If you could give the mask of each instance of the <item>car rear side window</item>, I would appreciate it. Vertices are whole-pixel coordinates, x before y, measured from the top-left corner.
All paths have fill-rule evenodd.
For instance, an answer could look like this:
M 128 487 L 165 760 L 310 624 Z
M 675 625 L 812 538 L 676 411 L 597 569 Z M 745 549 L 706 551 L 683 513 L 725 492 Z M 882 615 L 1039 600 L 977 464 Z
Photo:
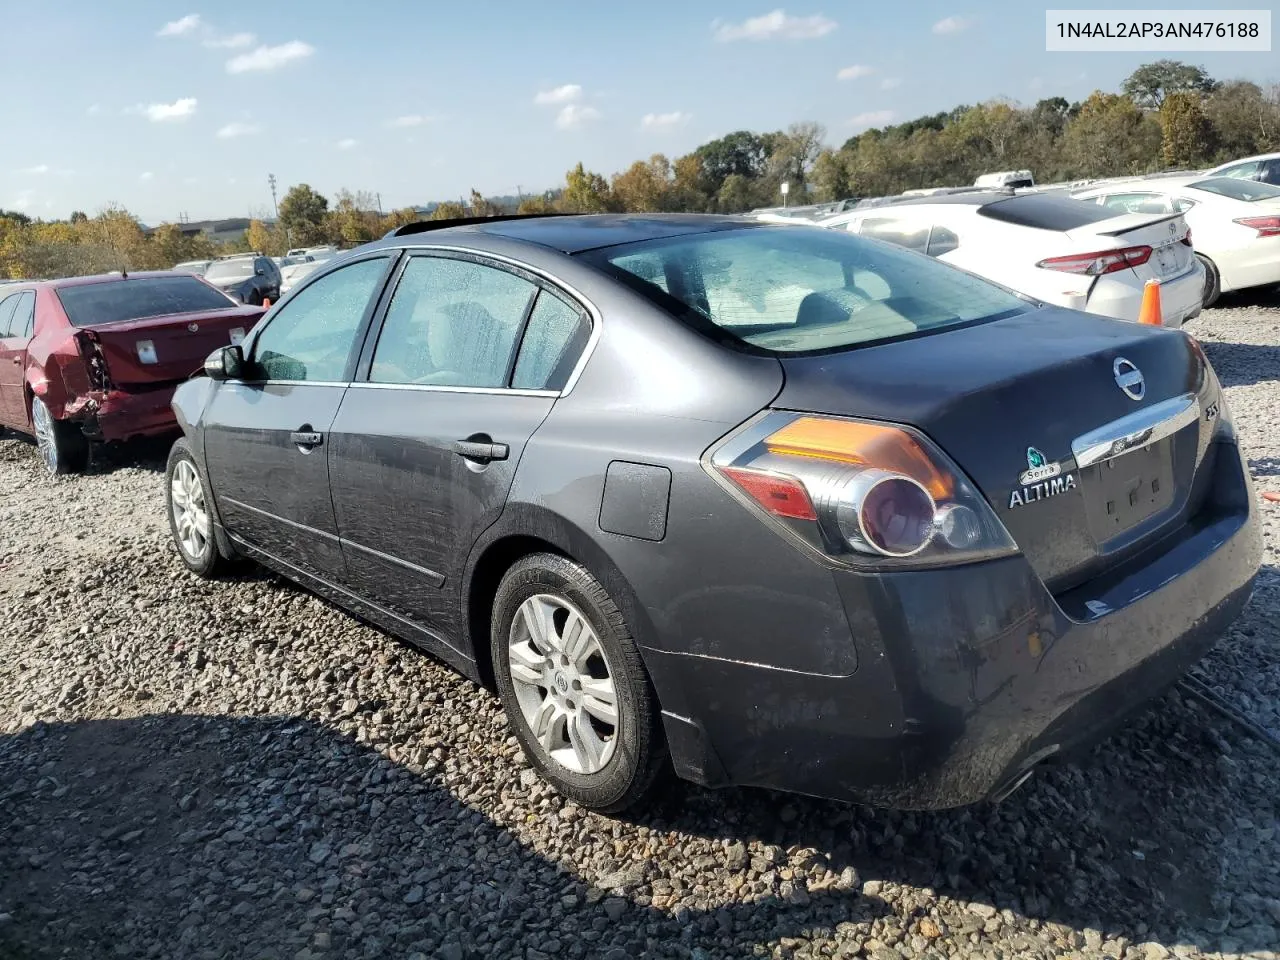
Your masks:
M 587 252 L 583 256 L 711 338 L 769 353 L 790 353 L 842 349 L 866 343 L 914 336 L 1030 310 L 1029 303 L 979 278 L 927 258 L 837 230 L 761 226 L 628 244 Z M 626 269 L 638 251 L 657 257 L 671 285 L 670 295 Z
M 937 257 L 950 252 L 958 248 L 960 242 L 958 236 L 948 228 L 940 226 L 933 226 L 930 232 L 927 252 L 929 256 Z
M 22 293 L 18 292 L 0 300 L 0 338 L 16 335 L 9 332 L 12 325 L 12 320 L 19 302 L 22 297 Z
M 891 243 L 922 253 L 926 252 L 929 235 L 929 224 L 918 224 L 890 218 L 869 218 L 862 221 L 861 235 Z
M 511 386 L 518 389 L 562 390 L 590 335 L 590 324 L 580 309 L 544 289 L 539 294 L 522 339 Z
M 255 376 L 262 380 L 343 382 L 357 333 L 370 302 L 379 288 L 387 265 L 387 257 L 378 257 L 346 265 L 302 288 L 273 315 L 256 340 L 254 347 Z
M 373 382 L 483 388 L 505 387 L 510 363 L 528 307 L 538 288 L 532 283 L 504 270 L 467 260 L 422 255 L 409 260 L 395 289 L 372 359 L 369 379 Z
M 36 295 L 34 291 L 26 291 L 20 295 L 17 305 L 9 326 L 8 336 L 29 339 L 34 333 L 34 312 Z M 4 313 L 0 309 L 0 314 Z
M 979 208 L 979 215 L 1012 225 L 1054 231 L 1063 232 L 1117 217 L 1116 211 L 1098 206 L 1095 202 L 1078 200 L 1065 196 L 1050 194 L 1026 194 L 985 204 Z

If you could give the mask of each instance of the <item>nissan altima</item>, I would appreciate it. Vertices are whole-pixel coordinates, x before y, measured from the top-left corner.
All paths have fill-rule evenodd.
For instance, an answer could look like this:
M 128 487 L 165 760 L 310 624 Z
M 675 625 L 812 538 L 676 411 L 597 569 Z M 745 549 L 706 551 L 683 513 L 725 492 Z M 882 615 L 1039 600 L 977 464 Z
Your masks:
M 1005 795 L 1041 764 L 1095 739 L 1177 680 L 1217 639 L 1248 599 L 1261 555 L 1255 501 L 1220 384 L 1196 341 L 1187 335 L 1042 305 L 914 252 L 855 235 L 705 216 L 606 215 L 418 223 L 323 265 L 270 311 L 241 344 L 220 347 L 173 399 L 183 433 L 167 462 L 167 507 L 177 551 L 191 571 L 209 577 L 235 557 L 258 560 L 494 689 L 531 765 L 564 795 L 609 812 L 639 803 L 666 769 L 703 785 L 745 784 L 907 808 L 951 807 Z

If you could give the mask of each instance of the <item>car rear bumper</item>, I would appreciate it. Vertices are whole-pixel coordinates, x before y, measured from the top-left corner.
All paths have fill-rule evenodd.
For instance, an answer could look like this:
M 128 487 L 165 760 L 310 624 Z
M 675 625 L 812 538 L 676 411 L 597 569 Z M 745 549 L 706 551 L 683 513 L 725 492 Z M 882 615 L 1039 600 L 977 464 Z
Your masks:
M 1085 309 L 1089 312 L 1128 321 L 1138 321 L 1144 294 L 1144 282 L 1130 271 L 1101 277 L 1090 291 Z M 1193 259 L 1189 268 L 1179 275 L 1163 280 L 1160 285 L 1163 326 L 1178 328 L 1201 313 L 1204 291 L 1204 268 L 1198 260 Z
M 1041 760 L 1093 740 L 1178 680 L 1217 640 L 1249 599 L 1261 551 L 1251 488 L 1237 449 L 1228 445 L 1216 462 L 1215 494 L 1200 515 L 1124 567 L 1061 596 L 1051 596 L 1022 556 L 952 569 L 869 576 L 843 571 L 833 574 L 851 627 L 847 642 L 857 647 L 857 668 L 849 676 L 830 676 L 646 649 L 645 655 L 659 690 L 674 761 L 682 775 L 710 785 L 744 784 L 903 808 L 939 808 L 969 804 L 1000 794 Z
M 86 436 L 92 440 L 105 441 L 125 440 L 133 437 L 163 434 L 177 430 L 177 422 L 171 406 L 176 384 L 162 384 L 128 390 L 95 391 L 66 406 L 66 417 L 77 422 Z

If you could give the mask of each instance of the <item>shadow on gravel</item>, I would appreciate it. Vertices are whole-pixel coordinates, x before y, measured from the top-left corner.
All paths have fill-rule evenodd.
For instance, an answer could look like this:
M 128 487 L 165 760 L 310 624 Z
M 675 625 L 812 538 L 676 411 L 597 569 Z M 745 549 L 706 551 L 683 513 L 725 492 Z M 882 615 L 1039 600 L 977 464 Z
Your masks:
M 93 445 L 88 471 L 89 475 L 110 473 L 123 468 L 134 468 L 161 473 L 165 470 L 168 454 L 178 434 L 156 437 L 137 438 L 132 440 Z M 10 462 L 29 458 L 31 469 L 43 469 L 38 462 L 34 440 L 28 436 L 0 428 L 0 440 L 10 440 L 15 442 L 5 447 L 3 457 Z
M 996 908 L 1130 941 L 1176 942 L 1184 927 L 1201 930 L 1215 913 L 1207 898 L 1219 865 L 1217 845 L 1230 825 L 1195 822 L 1197 793 L 1220 789 L 1202 761 L 1199 729 L 1183 729 L 1158 706 L 1143 724 L 1142 743 L 1161 742 L 1162 779 L 1187 786 L 1186 795 L 1164 794 L 1129 771 L 1124 748 L 1106 755 L 1105 791 L 1092 793 L 1076 767 L 1053 772 L 1001 805 L 942 814 L 897 814 L 748 790 L 711 792 L 676 784 L 651 814 L 630 824 L 592 818 L 556 799 L 527 803 L 549 830 L 611 851 L 594 886 L 569 867 L 550 861 L 431 779 L 319 724 L 295 718 L 241 719 L 179 715 L 36 726 L 0 741 L 0 916 L 0 957 L 295 957 L 303 946 L 328 946 L 327 956 L 560 957 L 741 956 L 785 936 L 832 935 L 840 923 L 867 924 L 890 910 L 873 881 L 927 887 L 979 905 L 950 918 L 941 932 L 958 944 L 1000 922 Z M 671 843 L 673 832 L 804 848 L 837 875 L 851 866 L 844 886 L 780 892 L 716 909 L 656 910 L 644 894 L 611 900 L 613 888 L 635 889 L 661 875 L 642 859 L 645 842 Z M 895 898 L 904 927 L 926 913 L 933 894 Z M 34 753 L 42 760 L 38 770 L 18 768 Z M 1246 941 L 1241 950 L 1275 947 Z M 754 872 L 783 866 L 750 863 Z
M 1223 387 L 1243 386 L 1280 379 L 1280 346 L 1250 344 L 1204 340 L 1202 345 Z
M 529 947 L 555 957 L 638 956 L 685 956 L 698 943 L 717 954 L 748 955 L 759 940 L 798 934 L 816 912 L 867 922 L 885 911 L 883 901 L 854 892 L 814 895 L 803 909 L 769 897 L 708 912 L 685 911 L 676 916 L 609 895 L 520 843 L 512 834 L 435 783 L 324 727 L 302 720 L 157 715 L 130 720 L 38 725 L 0 740 L 0 917 L 0 957 L 294 957 L 303 946 L 323 945 L 327 956 L 401 957 L 418 950 L 430 956 L 523 957 Z M 634 886 L 644 874 L 644 861 L 618 859 L 616 886 Z M 581 812 L 561 818 L 559 802 L 540 811 L 565 831 L 583 820 Z M 37 771 L 16 771 L 24 753 L 47 757 Z

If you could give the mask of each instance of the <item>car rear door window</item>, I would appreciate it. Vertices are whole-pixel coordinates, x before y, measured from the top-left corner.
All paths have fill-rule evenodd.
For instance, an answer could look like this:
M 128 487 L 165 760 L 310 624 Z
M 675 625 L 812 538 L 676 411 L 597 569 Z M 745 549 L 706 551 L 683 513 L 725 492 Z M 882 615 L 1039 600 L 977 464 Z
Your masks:
M 1258 176 L 1259 180 L 1266 183 L 1276 185 L 1280 185 L 1280 157 L 1266 161 Z
M 14 314 L 19 301 L 22 297 L 22 293 L 15 293 L 3 299 L 0 299 L 0 338 L 8 337 L 12 318 Z
M 512 358 L 529 306 L 538 288 L 533 283 L 502 269 L 468 260 L 433 256 L 413 257 L 405 267 L 392 297 L 372 359 L 369 377 L 372 382 L 482 388 L 505 388 Z
M 389 258 L 377 257 L 344 266 L 310 284 L 295 295 L 274 314 L 254 342 L 253 355 L 256 377 L 267 380 L 338 382 L 346 380 L 346 372 L 356 337 L 370 303 L 381 286 Z
M 891 243 L 922 253 L 926 252 L 929 236 L 929 228 L 927 224 L 921 225 L 890 218 L 869 218 L 862 221 L 861 235 Z
M 33 334 L 34 326 L 34 313 L 36 294 L 32 291 L 24 291 L 19 297 L 15 311 L 9 325 L 9 331 L 7 335 L 11 337 L 30 339 Z
M 543 290 L 539 294 L 522 339 L 512 379 L 512 387 L 519 389 L 562 390 L 590 335 L 590 323 L 579 308 L 547 290 Z

